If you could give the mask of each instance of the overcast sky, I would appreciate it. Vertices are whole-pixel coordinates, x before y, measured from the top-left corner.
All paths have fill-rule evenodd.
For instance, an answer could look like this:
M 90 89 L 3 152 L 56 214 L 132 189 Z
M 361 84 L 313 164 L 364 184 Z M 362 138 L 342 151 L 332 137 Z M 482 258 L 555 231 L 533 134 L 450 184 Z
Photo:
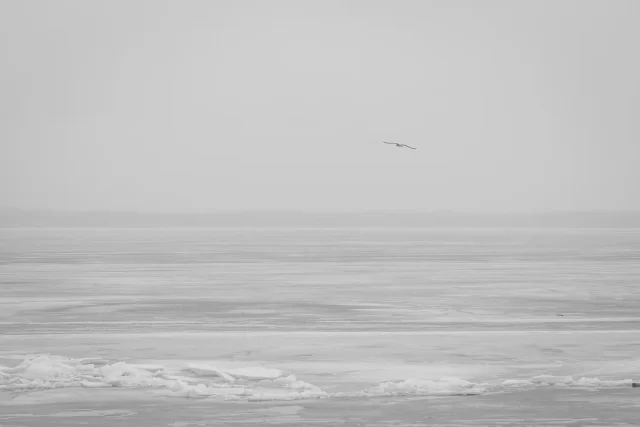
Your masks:
M 577 209 L 640 210 L 640 0 L 432 0 L 211 1 L 207 0 L 0 0 L 0 206 L 83 210 L 196 211 L 240 209 L 351 210 L 441 210 L 514 212 Z M 381 144 L 384 139 L 419 147 L 417 151 Z

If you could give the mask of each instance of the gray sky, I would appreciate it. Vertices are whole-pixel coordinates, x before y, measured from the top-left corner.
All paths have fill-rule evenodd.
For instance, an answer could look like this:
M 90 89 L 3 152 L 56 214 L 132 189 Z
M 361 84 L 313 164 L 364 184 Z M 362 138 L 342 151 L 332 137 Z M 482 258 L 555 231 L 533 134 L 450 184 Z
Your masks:
M 284 1 L 0 0 L 0 205 L 28 208 L 187 211 L 242 209 L 347 210 L 375 209 L 404 210 L 516 211 L 576 209 L 640 209 L 640 0 L 552 0 Z M 383 139 L 420 147 L 416 152 L 382 144 Z

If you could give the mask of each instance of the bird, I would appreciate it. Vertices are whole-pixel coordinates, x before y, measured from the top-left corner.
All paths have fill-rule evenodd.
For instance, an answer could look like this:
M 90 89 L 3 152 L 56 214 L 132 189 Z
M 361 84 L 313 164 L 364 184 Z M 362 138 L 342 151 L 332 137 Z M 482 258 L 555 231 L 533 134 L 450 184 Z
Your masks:
M 388 144 L 396 145 L 398 147 L 406 147 L 411 149 L 416 150 L 417 148 L 412 147 L 405 144 L 403 144 L 392 142 L 382 141 L 383 143 Z

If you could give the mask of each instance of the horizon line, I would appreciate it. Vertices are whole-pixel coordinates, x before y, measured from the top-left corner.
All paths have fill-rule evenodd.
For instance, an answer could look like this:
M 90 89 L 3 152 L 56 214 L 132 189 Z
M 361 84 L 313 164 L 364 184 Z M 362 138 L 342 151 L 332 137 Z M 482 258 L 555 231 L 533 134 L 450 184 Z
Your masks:
M 150 211 L 126 210 L 86 209 L 27 208 L 0 206 L 0 213 L 7 212 L 13 212 L 49 214 L 107 214 L 160 215 L 207 215 L 241 213 L 246 214 L 371 214 L 445 214 L 468 215 L 538 215 L 561 214 L 640 214 L 640 210 L 588 209 L 564 209 L 529 211 L 480 211 L 445 209 L 418 210 L 400 209 L 395 210 L 387 209 L 330 210 L 290 209 L 218 209 L 191 211 L 164 211 L 160 210 Z

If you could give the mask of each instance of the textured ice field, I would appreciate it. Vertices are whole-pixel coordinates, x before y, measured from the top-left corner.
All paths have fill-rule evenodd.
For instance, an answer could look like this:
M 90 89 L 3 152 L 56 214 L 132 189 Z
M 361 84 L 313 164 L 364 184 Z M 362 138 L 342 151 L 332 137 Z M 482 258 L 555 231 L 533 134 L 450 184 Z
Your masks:
M 182 406 L 185 399 L 215 405 L 318 401 L 344 409 L 345 402 L 393 398 L 398 403 L 418 397 L 449 397 L 455 399 L 552 390 L 606 393 L 629 389 L 640 377 L 640 231 L 626 230 L 76 230 L 0 230 L 0 425 L 38 425 L 38 408 L 54 404 L 51 418 L 123 416 L 132 408 L 107 408 L 77 411 L 71 405 L 138 401 Z
M 418 333 L 408 332 L 378 333 L 349 332 L 345 333 L 281 332 L 240 333 L 234 332 L 65 335 L 43 342 L 43 337 L 5 336 L 0 340 L 3 350 L 0 354 L 0 388 L 12 396 L 5 404 L 45 402 L 102 396 L 99 391 L 104 388 L 136 391 L 140 396 L 205 397 L 212 399 L 249 401 L 417 395 L 470 395 L 546 387 L 595 388 L 630 387 L 640 371 L 640 332 L 539 332 L 448 332 Z M 51 353 L 46 355 L 36 352 L 44 347 Z

